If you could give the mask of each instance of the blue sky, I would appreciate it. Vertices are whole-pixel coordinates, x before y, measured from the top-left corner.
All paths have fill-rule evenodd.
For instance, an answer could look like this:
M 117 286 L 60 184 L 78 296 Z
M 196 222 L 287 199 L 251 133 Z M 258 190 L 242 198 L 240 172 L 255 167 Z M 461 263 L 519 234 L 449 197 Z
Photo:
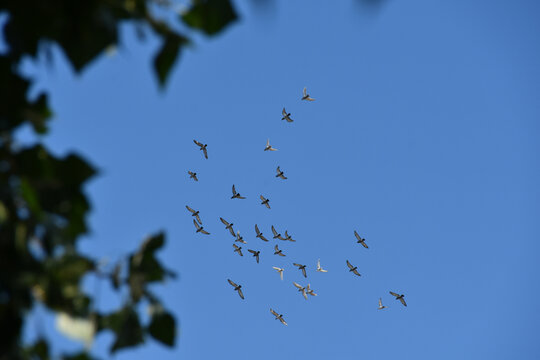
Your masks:
M 115 55 L 102 57 L 78 77 L 56 51 L 53 67 L 27 62 L 25 70 L 39 81 L 34 90 L 49 89 L 56 116 L 44 141 L 57 155 L 75 151 L 87 157 L 102 173 L 86 189 L 93 202 L 92 234 L 80 243 L 82 251 L 114 261 L 137 246 L 145 235 L 164 228 L 169 241 L 159 257 L 179 274 L 179 279 L 154 288 L 179 319 L 178 346 L 171 351 L 150 340 L 145 347 L 116 354 L 115 359 L 291 358 L 390 359 L 399 356 L 406 359 L 537 359 L 540 355 L 537 331 L 540 315 L 537 310 L 540 196 L 539 146 L 540 84 L 539 2 L 533 1 L 387 1 L 371 8 L 356 1 L 273 1 L 262 7 L 235 1 L 242 20 L 211 40 L 194 33 L 195 46 L 183 53 L 163 93 L 150 70 L 152 55 L 160 44 L 150 36 L 144 44 L 137 41 L 133 27 L 123 28 L 123 44 Z M 289 230 L 297 243 L 279 242 L 287 257 L 273 256 L 272 245 L 255 238 L 255 223 L 267 234 L 272 224 L 280 231 Z M 260 265 L 250 257 L 233 254 L 233 239 L 219 221 L 219 216 L 231 221 L 249 243 L 242 247 L 261 250 Z M 42 325 L 60 349 L 79 349 L 79 344 L 59 338 L 50 316 L 41 312 L 28 324 L 29 337 Z M 100 289 L 99 307 L 107 311 L 119 305 L 121 299 L 110 295 L 109 284 L 88 280 L 89 289 Z M 186 204 L 200 211 L 209 236 L 196 234 Z M 305 301 L 291 282 L 310 283 L 318 296 Z M 94 353 L 104 356 L 113 336 L 104 333 L 95 340 Z M 242 301 L 227 282 L 227 277 L 242 285 L 246 299 Z M 205 160 L 192 139 L 208 143 L 209 160 Z M 403 292 L 409 306 L 405 309 L 387 291 Z M 270 306 L 283 314 L 289 326 L 282 326 L 269 312 Z M 299 100 L 304 85 L 316 100 L 310 104 Z M 291 262 L 308 264 L 308 279 L 304 279 Z M 345 259 L 358 266 L 362 278 L 349 274 Z M 367 239 L 368 251 L 355 242 L 354 229 Z M 280 121 L 282 106 L 292 113 L 293 124 Z M 232 183 L 247 200 L 230 200 Z M 259 204 L 260 193 L 271 199 L 271 211 Z M 318 257 L 329 272 L 323 275 L 314 271 Z M 286 182 L 273 177 L 278 165 L 286 172 Z M 285 267 L 285 281 L 281 281 L 272 266 Z M 279 152 L 263 152 L 267 137 Z M 188 169 L 199 173 L 199 183 L 189 180 Z M 377 311 L 379 296 L 389 309 Z M 29 131 L 21 131 L 20 139 L 29 141 Z

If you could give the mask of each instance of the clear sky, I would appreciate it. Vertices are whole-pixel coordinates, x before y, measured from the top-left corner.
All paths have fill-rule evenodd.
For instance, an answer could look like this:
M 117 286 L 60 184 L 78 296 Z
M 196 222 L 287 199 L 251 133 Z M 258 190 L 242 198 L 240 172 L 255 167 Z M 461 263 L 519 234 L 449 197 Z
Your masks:
M 57 155 L 77 150 L 101 170 L 101 175 L 86 188 L 94 206 L 90 219 L 93 232 L 80 243 L 82 251 L 113 261 L 138 246 L 144 235 L 165 229 L 168 241 L 159 258 L 179 274 L 179 279 L 154 288 L 176 315 L 180 326 L 177 347 L 171 350 L 149 339 L 145 347 L 117 353 L 115 359 L 269 359 L 303 357 L 314 359 L 539 359 L 538 329 L 540 204 L 540 42 L 539 1 L 465 0 L 387 0 L 378 6 L 359 1 L 277 0 L 254 6 L 252 2 L 235 1 L 242 20 L 211 40 L 193 32 L 195 46 L 183 53 L 164 92 L 160 92 L 150 66 L 158 42 L 151 35 L 144 44 L 137 41 L 133 27 L 123 28 L 123 44 L 115 55 L 101 57 L 80 76 L 75 76 L 59 51 L 54 51 L 54 65 L 25 63 L 25 71 L 39 80 L 35 90 L 49 89 L 56 114 L 45 142 Z M 297 242 L 278 242 L 287 257 L 273 256 L 274 241 L 267 243 L 255 238 L 255 223 L 267 235 L 272 224 L 280 231 L 287 229 Z M 31 337 L 41 321 L 57 345 L 54 350 L 81 348 L 76 342 L 60 339 L 49 315 L 42 314 L 28 324 Z M 99 289 L 99 307 L 107 311 L 119 305 L 119 299 L 109 295 L 109 284 L 88 280 L 89 290 Z M 243 258 L 232 252 L 233 239 L 218 218 L 230 220 L 247 241 Z M 199 210 L 210 236 L 196 234 L 187 205 Z M 105 357 L 113 336 L 104 333 L 94 341 L 94 353 Z M 291 282 L 310 283 L 318 296 L 305 300 Z M 227 277 L 243 286 L 245 301 L 239 298 L 227 281 Z M 208 143 L 209 160 L 205 160 L 192 139 Z M 287 328 L 272 318 L 269 307 L 285 315 Z M 355 243 L 354 229 L 367 239 L 368 250 Z M 406 308 L 390 296 L 389 290 L 405 294 Z M 361 278 L 347 272 L 346 259 L 359 267 Z M 304 85 L 316 101 L 309 103 L 299 100 Z M 230 200 L 232 183 L 247 200 Z M 292 113 L 293 123 L 280 121 L 283 106 Z M 247 254 L 246 248 L 261 250 L 260 264 Z M 306 280 L 291 262 L 308 264 Z M 259 194 L 270 198 L 271 211 L 260 205 Z M 274 177 L 278 164 L 289 178 L 284 181 Z M 314 272 L 319 257 L 328 274 Z M 187 170 L 197 171 L 200 182 L 189 180 Z M 271 266 L 285 267 L 284 282 Z M 278 152 L 263 152 L 267 138 Z M 379 296 L 388 309 L 377 310 Z M 28 131 L 22 131 L 21 140 L 29 140 Z

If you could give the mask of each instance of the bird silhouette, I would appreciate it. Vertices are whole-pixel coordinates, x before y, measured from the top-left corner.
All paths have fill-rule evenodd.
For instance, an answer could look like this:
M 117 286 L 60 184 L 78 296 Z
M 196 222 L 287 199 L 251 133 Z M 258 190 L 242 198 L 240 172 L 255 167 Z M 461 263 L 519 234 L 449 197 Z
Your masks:
M 390 292 L 391 295 L 396 297 L 396 300 L 399 300 L 404 306 L 408 306 L 407 305 L 404 299 L 404 295 L 402 294 L 400 295 L 391 291 Z
M 243 299 L 244 299 L 244 296 L 241 289 L 242 286 L 240 285 L 238 285 L 229 279 L 228 278 L 228 282 L 234 287 L 234 290 L 238 292 L 239 296 Z
M 348 260 L 346 260 L 347 266 L 348 266 L 350 270 L 349 271 L 354 273 L 355 275 L 360 276 L 362 275 L 357 271 L 357 267 L 353 266 Z
M 361 237 L 360 236 L 355 229 L 354 234 L 357 239 L 357 243 L 359 243 L 363 245 L 367 250 L 368 246 L 365 242 L 365 239 Z
M 274 315 L 276 320 L 280 320 L 280 322 L 284 325 L 288 325 L 283 318 L 283 315 L 281 314 L 278 315 L 278 313 L 274 311 L 274 310 L 270 308 L 270 312 Z
M 278 149 L 272 147 L 269 142 L 269 139 L 267 139 L 267 143 L 265 148 L 264 151 L 277 151 Z
M 301 100 L 314 101 L 315 99 L 310 97 L 309 93 L 308 95 L 307 93 L 307 89 L 305 86 L 303 90 L 303 95 L 301 99 Z
M 293 265 L 298 267 L 301 270 L 304 277 L 307 278 L 306 269 L 306 265 L 302 265 L 297 263 L 293 263 Z
M 188 173 L 190 176 L 190 178 L 195 179 L 193 180 L 198 181 L 197 174 L 196 172 L 188 171 Z
M 256 258 L 256 262 L 259 263 L 259 257 L 260 251 L 258 251 L 249 249 L 247 250 L 254 255 L 252 256 Z
M 204 229 L 203 227 L 199 225 L 195 219 L 194 218 L 193 222 L 196 228 L 197 228 L 196 233 L 201 232 L 202 234 L 206 234 L 209 235 L 210 233 L 205 230 Z
M 292 122 L 295 121 L 291 118 L 290 117 L 291 114 L 286 112 L 285 108 L 283 108 L 282 113 L 283 116 L 281 120 L 286 120 L 288 122 Z
M 204 145 L 200 142 L 196 141 L 198 140 L 193 140 L 196 145 L 198 145 L 203 152 L 205 158 L 208 159 L 207 148 L 207 144 L 204 144 Z
M 243 197 L 236 191 L 234 183 L 232 186 L 232 190 L 233 196 L 232 195 L 231 199 L 236 199 L 234 198 L 241 199 L 245 199 L 245 197 Z

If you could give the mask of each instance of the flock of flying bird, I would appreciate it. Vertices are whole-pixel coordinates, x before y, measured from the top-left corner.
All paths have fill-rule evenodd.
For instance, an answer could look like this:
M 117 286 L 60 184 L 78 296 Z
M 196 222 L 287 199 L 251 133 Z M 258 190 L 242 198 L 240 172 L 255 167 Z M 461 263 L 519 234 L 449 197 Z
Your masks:
M 233 226 L 235 225 L 220 217 L 220 221 L 225 225 L 225 229 L 235 238 L 233 245 L 234 252 L 243 257 L 242 246 L 238 246 L 236 242 L 247 244 L 247 243 L 240 234 L 240 230 L 235 233 Z M 186 205 L 187 210 L 194 216 L 193 222 L 196 229 L 196 233 L 201 233 L 207 235 L 211 234 L 204 229 L 200 216 L 200 212 Z M 313 296 L 317 296 L 313 289 L 310 288 L 310 284 L 303 286 L 295 282 L 293 284 L 307 301 L 308 295 Z M 295 242 L 286 229 L 282 236 L 272 224 L 271 229 L 273 239 Z M 227 278 L 228 282 L 237 292 L 241 299 L 245 299 L 242 290 L 242 286 Z M 193 140 L 203 153 L 204 157 L 208 160 L 208 154 L 207 145 L 195 140 Z M 366 239 L 362 238 L 355 229 L 354 234 L 358 243 L 368 250 Z M 289 122 L 293 122 L 291 115 L 284 107 L 282 110 L 282 120 Z M 350 271 L 357 276 L 361 276 L 357 268 L 346 259 L 346 264 Z M 247 198 L 238 193 L 233 183 L 231 199 L 245 199 Z M 260 230 L 256 223 L 255 228 L 256 237 L 266 242 L 269 241 Z M 403 295 L 390 291 L 389 293 L 402 303 L 404 307 L 407 306 Z M 270 307 L 270 311 L 282 324 L 287 325 L 287 322 L 283 319 L 283 314 L 279 314 Z M 246 249 L 258 263 L 261 251 L 250 249 Z M 293 263 L 301 272 L 304 277 L 307 278 L 306 265 L 297 263 Z M 285 180 L 288 179 L 278 165 L 275 177 Z M 274 247 L 274 255 L 283 257 L 286 256 L 276 243 Z M 260 195 L 261 202 L 266 208 L 271 209 L 268 198 Z M 304 86 L 302 100 L 314 101 L 307 92 L 307 90 Z M 326 273 L 328 271 L 321 267 L 320 258 L 317 262 L 316 272 Z M 272 147 L 268 138 L 264 151 L 276 151 L 277 149 Z M 198 182 L 197 172 L 188 171 L 190 178 Z M 273 267 L 279 274 L 282 281 L 283 277 L 284 268 Z M 388 307 L 382 304 L 382 298 L 379 297 L 378 307 L 379 311 Z

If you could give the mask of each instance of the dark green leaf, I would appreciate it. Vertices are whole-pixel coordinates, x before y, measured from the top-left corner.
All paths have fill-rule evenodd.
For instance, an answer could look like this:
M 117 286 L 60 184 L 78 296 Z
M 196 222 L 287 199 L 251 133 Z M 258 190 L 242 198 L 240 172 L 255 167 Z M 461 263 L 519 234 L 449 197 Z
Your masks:
M 104 327 L 113 331 L 116 336 L 115 340 L 110 350 L 113 353 L 122 348 L 135 346 L 144 342 L 143 334 L 143 330 L 140 323 L 138 315 L 131 306 L 127 306 L 119 311 L 103 318 L 102 323 Z
M 26 357 L 31 359 L 48 360 L 49 358 L 49 347 L 48 343 L 45 339 L 41 338 L 42 339 L 38 339 L 35 343 L 30 346 L 26 347 L 24 351 Z
M 237 19 L 236 13 L 230 1 L 228 0 L 196 0 L 190 10 L 182 16 L 182 18 L 186 24 L 193 28 L 198 29 L 209 35 L 214 35 L 222 30 Z
M 167 79 L 172 68 L 180 52 L 183 45 L 187 44 L 187 39 L 177 34 L 173 33 L 169 33 L 165 38 L 162 47 L 156 55 L 154 59 L 154 69 L 158 77 L 159 83 L 161 87 L 165 86 Z
M 152 316 L 152 319 L 148 327 L 148 331 L 151 336 L 155 339 L 161 342 L 166 345 L 170 346 L 174 346 L 175 340 L 176 330 L 175 321 L 174 317 L 170 314 L 165 312 L 158 312 Z
M 61 356 L 61 360 L 97 360 L 97 358 L 93 357 L 89 354 L 86 352 L 78 352 L 80 353 L 70 354 L 64 354 Z

